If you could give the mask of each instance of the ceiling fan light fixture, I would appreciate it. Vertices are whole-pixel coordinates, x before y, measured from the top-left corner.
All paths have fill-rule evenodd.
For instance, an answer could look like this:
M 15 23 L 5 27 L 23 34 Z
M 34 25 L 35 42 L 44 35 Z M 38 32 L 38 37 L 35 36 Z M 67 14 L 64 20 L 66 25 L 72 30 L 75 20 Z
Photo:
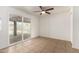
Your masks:
M 40 12 L 43 14 L 45 14 L 45 11 Z

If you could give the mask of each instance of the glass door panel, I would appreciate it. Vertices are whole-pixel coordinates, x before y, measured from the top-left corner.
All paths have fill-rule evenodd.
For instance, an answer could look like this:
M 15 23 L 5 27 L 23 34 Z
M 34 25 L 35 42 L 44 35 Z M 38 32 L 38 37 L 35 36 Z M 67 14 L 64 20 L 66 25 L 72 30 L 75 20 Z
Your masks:
M 9 20 L 9 38 L 10 44 L 13 43 L 17 42 L 21 40 L 22 40 L 22 17 L 20 16 L 11 16 Z
M 24 40 L 30 37 L 31 35 L 31 20 L 27 18 L 24 17 L 23 20 L 23 38 Z

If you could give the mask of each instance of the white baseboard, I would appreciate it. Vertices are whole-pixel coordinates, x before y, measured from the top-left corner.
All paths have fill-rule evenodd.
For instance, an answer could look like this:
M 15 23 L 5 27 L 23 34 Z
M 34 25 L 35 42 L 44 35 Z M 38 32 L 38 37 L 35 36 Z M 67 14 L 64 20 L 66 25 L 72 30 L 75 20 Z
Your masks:
M 61 40 L 68 41 L 72 43 L 72 41 L 64 39 L 64 38 L 53 37 L 43 36 L 39 36 L 42 37 L 53 39 Z

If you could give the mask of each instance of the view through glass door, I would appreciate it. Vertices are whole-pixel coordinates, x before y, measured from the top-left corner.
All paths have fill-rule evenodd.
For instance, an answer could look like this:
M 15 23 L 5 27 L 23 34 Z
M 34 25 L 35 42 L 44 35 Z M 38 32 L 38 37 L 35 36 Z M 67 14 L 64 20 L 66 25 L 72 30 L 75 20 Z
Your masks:
M 18 41 L 21 41 L 22 39 L 22 17 L 18 16 L 12 16 L 11 18 L 10 16 L 9 23 L 9 39 L 10 43 L 14 43 Z
M 31 36 L 30 32 L 31 34 L 31 23 L 30 19 L 29 19 L 25 17 L 23 19 L 23 38 L 24 40 L 30 37 Z
M 28 39 L 31 35 L 31 23 L 30 19 L 29 19 L 25 17 L 13 15 L 14 16 L 10 16 L 9 21 L 9 40 L 10 44 L 17 42 L 22 40 L 23 37 L 23 40 Z M 22 35 L 23 35 L 23 36 L 22 37 Z

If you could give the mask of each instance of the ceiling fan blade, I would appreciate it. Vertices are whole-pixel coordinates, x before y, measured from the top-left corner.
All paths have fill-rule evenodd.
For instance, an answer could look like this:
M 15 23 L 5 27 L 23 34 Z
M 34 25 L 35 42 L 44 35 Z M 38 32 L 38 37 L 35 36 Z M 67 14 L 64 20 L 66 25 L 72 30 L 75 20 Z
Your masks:
M 48 8 L 50 9 L 46 9 L 45 11 L 54 10 L 54 8 Z
M 44 11 L 42 7 L 43 6 L 39 6 L 42 11 Z
M 42 15 L 42 13 L 39 14 Z
M 52 14 L 50 12 L 46 12 L 48 14 Z

